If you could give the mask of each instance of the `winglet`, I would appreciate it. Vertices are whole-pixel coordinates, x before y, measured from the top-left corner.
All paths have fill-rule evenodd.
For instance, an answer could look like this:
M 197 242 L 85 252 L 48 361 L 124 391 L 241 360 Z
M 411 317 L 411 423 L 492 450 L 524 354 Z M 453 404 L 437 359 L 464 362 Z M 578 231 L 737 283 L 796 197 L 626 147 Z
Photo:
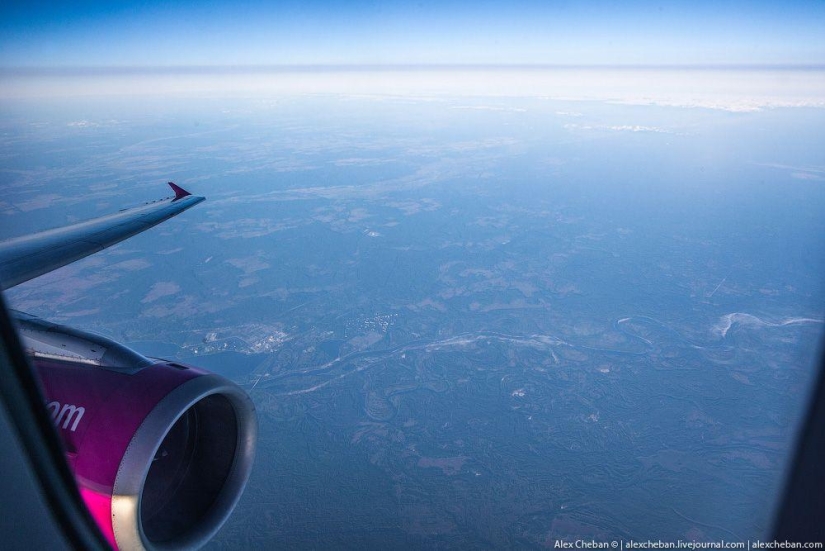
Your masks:
M 175 201 L 190 195 L 192 194 L 172 182 L 168 182 L 168 184 L 175 193 L 175 198 L 172 200 Z

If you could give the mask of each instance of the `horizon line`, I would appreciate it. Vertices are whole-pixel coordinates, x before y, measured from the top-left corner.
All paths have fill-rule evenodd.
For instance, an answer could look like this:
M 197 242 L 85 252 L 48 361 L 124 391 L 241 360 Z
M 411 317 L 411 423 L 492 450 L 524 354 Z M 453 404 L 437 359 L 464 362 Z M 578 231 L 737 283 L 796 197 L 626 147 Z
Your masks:
M 615 63 L 568 64 L 562 63 L 412 63 L 303 63 L 297 64 L 218 64 L 214 65 L 196 64 L 162 65 L 90 65 L 50 66 L 42 65 L 0 66 L 0 76 L 69 76 L 165 74 L 240 74 L 306 72 L 449 71 L 453 70 L 470 71 L 495 70 L 665 70 L 710 71 L 714 70 L 749 71 L 825 71 L 825 63 L 675 63 L 671 64 Z

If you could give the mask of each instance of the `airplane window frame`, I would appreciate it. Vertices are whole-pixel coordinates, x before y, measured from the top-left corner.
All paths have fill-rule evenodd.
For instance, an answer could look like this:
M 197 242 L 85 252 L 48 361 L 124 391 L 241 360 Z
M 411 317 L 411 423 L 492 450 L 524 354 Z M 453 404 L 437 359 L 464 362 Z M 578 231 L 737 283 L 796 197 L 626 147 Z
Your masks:
M 791 450 L 792 456 L 789 469 L 785 476 L 781 502 L 774 519 L 773 540 L 779 542 L 787 541 L 804 543 L 817 542 L 825 542 L 825 470 L 822 466 L 822 460 L 825 456 L 825 339 L 823 339 L 820 350 L 818 371 L 815 375 L 815 383 L 809 396 L 806 415 L 796 428 L 797 434 L 795 449 Z
M 0 398 L 21 445 L 21 450 L 38 484 L 41 497 L 51 513 L 51 525 L 64 536 L 66 542 L 73 548 L 94 551 L 107 551 L 111 550 L 87 509 L 76 486 L 74 478 L 66 462 L 62 443 L 45 406 L 45 400 L 38 380 L 24 354 L 17 331 L 7 309 L 4 297 L 0 294 Z M 7 507 L 13 506 L 12 499 L 4 487 L 3 504 Z M 33 523 L 41 523 L 46 519 L 34 518 Z

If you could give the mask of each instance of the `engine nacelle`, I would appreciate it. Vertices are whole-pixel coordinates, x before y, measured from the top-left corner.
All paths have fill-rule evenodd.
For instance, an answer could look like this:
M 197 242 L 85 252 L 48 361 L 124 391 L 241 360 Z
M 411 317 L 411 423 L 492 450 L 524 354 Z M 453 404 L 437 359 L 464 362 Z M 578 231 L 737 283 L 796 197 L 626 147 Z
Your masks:
M 234 508 L 247 482 L 253 462 L 258 425 L 253 404 L 245 392 L 230 381 L 200 369 L 172 362 L 151 360 L 109 339 L 24 315 L 16 315 L 25 348 L 40 378 L 47 398 L 47 406 L 62 437 L 69 465 L 74 473 L 81 495 L 102 532 L 115 549 L 190 549 L 204 544 L 215 534 Z

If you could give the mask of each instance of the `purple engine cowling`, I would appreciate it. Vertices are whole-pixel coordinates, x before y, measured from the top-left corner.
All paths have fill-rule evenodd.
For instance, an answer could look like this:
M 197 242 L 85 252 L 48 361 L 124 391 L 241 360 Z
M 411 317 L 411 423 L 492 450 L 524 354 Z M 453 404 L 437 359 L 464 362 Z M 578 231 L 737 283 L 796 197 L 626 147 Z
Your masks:
M 254 406 L 245 392 L 230 381 L 200 369 L 168 361 L 151 360 L 126 347 L 101 336 L 48 322 L 17 312 L 18 327 L 27 353 L 41 379 L 49 410 L 63 440 L 67 458 L 82 496 L 99 527 L 114 549 L 190 549 L 204 544 L 215 534 L 234 508 L 247 482 L 254 458 L 257 424 Z

